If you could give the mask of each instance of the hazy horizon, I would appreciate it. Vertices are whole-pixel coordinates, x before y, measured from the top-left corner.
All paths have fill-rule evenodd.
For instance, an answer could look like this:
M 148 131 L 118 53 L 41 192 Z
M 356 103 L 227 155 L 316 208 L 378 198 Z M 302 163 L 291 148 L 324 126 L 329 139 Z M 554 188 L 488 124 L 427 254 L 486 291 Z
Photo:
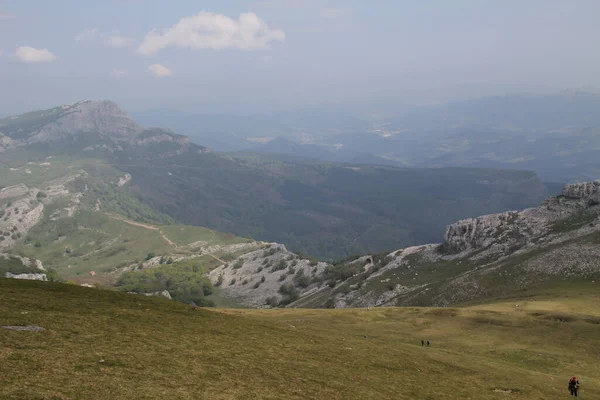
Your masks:
M 517 2 L 466 1 L 421 3 L 383 0 L 375 2 L 302 0 L 208 1 L 199 5 L 197 1 L 113 0 L 102 2 L 59 0 L 54 2 L 5 0 L 0 5 L 0 115 L 9 115 L 85 99 L 111 99 L 130 112 L 159 109 L 201 113 L 268 114 L 276 111 L 315 107 L 323 104 L 372 111 L 514 93 L 545 93 L 580 87 L 600 87 L 600 59 L 593 50 L 600 28 L 594 19 L 600 10 L 600 3 L 589 1 L 567 2 L 562 0 Z

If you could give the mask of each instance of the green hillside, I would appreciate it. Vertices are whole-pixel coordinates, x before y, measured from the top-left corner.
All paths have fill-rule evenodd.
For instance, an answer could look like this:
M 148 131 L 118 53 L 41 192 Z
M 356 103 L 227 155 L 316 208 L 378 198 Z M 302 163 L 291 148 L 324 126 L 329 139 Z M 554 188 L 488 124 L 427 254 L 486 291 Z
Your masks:
M 166 158 L 130 158 L 125 162 L 115 159 L 114 166 L 134 176 L 131 190 L 153 208 L 179 221 L 267 241 L 283 243 L 293 251 L 325 259 L 341 259 L 350 255 L 384 251 L 416 244 L 441 241 L 440 234 L 446 225 L 462 218 L 534 206 L 550 193 L 534 174 L 529 172 L 486 169 L 411 169 L 369 165 L 315 164 L 264 159 L 238 158 L 215 154 L 186 154 Z
M 600 375 L 597 365 L 597 351 L 600 344 L 600 293 L 592 286 L 531 298 L 465 308 L 399 308 L 331 310 L 233 310 L 225 312 L 209 311 L 159 299 L 61 284 L 0 279 L 0 326 L 35 325 L 46 329 L 40 332 L 17 331 L 0 328 L 0 377 L 0 399 L 68 399 L 75 398 L 120 399 L 141 398 L 206 399 L 383 399 L 546 399 L 567 398 L 567 379 L 575 373 L 582 381 L 582 398 L 597 398 L 600 394 Z M 421 340 L 430 340 L 431 347 L 421 347 Z

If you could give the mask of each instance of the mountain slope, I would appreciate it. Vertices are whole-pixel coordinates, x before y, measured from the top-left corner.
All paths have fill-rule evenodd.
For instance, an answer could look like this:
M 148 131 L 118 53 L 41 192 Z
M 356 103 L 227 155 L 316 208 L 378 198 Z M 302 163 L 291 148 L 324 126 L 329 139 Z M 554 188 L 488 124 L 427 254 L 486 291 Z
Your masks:
M 45 163 L 45 157 L 68 157 L 95 160 L 132 177 L 126 189 L 142 203 L 174 221 L 202 226 L 260 240 L 283 243 L 292 250 L 323 258 L 338 259 L 353 254 L 384 251 L 388 249 L 440 240 L 439 232 L 447 224 L 462 218 L 534 205 L 550 194 L 533 173 L 528 172 L 478 169 L 411 169 L 380 166 L 318 163 L 212 153 L 205 147 L 193 143 L 186 137 L 160 128 L 141 128 L 112 102 L 87 102 L 26 114 L 0 121 L 0 130 L 5 136 L 4 147 L 25 152 L 11 155 L 4 151 L 8 160 L 19 161 L 16 154 L 23 154 L 22 162 L 11 167 L 24 169 L 29 156 L 35 152 L 39 164 Z
M 265 272 L 259 271 L 267 284 L 250 290 L 239 284 L 239 280 L 257 280 L 257 264 L 245 258 L 236 272 L 228 264 L 215 269 L 209 275 L 213 282 L 223 275 L 228 281 L 234 272 L 237 278 L 223 293 L 255 307 L 259 299 L 274 303 L 270 298 L 299 307 L 354 307 L 402 305 L 445 306 L 497 297 L 521 295 L 548 287 L 574 286 L 587 282 L 597 287 L 600 277 L 600 252 L 597 246 L 600 241 L 600 182 L 567 185 L 560 196 L 549 198 L 539 207 L 463 220 L 447 226 L 443 243 L 410 247 L 385 254 L 361 256 L 339 264 L 306 264 L 283 252 L 284 262 L 275 260 Z
M 543 298 L 523 302 L 518 312 L 512 302 L 457 309 L 402 308 L 369 310 L 237 310 L 226 313 L 203 310 L 159 299 L 53 283 L 25 282 L 0 278 L 0 374 L 2 378 L 0 397 L 8 399 L 48 398 L 147 399 L 179 398 L 342 399 L 464 399 L 474 395 L 483 400 L 506 398 L 548 399 L 566 396 L 566 380 L 573 373 L 582 381 L 582 398 L 600 397 L 600 377 L 597 366 L 599 295 L 583 288 L 577 293 L 567 293 L 548 301 Z M 45 329 L 38 332 L 9 330 L 2 326 L 38 326 Z M 431 347 L 420 347 L 423 339 L 431 341 Z M 406 384 L 416 379 L 425 385 Z
M 116 141 L 125 141 L 130 140 L 141 132 L 142 128 L 138 125 L 113 102 L 109 101 L 82 101 L 69 105 L 65 105 L 46 110 L 33 112 L 0 120 L 0 132 L 14 140 L 29 144 L 33 143 L 53 141 L 79 135 L 92 134 L 112 139 Z

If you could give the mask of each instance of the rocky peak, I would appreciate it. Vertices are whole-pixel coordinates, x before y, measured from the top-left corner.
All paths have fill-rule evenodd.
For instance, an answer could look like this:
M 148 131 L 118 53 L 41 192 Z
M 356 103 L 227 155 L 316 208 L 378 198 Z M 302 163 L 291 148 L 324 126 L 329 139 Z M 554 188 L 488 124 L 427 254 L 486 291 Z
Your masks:
M 116 103 L 106 100 L 101 101 L 82 101 L 69 106 L 62 106 L 60 115 L 54 120 L 44 125 L 36 132 L 32 136 L 29 142 L 49 141 L 75 135 L 89 133 L 93 133 L 119 141 L 131 141 L 142 129 L 134 120 L 118 107 Z
M 497 214 L 488 215 L 462 220 L 447 226 L 442 247 L 443 251 L 448 254 L 453 254 L 493 247 L 499 252 L 505 252 L 510 249 L 518 248 L 530 242 L 538 239 L 549 232 L 549 227 L 552 222 L 565 219 L 575 215 L 593 210 L 593 216 L 600 211 L 593 207 L 600 204 L 600 181 L 583 183 L 569 184 L 564 187 L 562 195 L 545 200 L 541 206 L 528 209 L 519 212 L 513 211 Z
M 600 197 L 600 181 L 595 181 L 593 182 L 588 182 L 580 183 L 568 184 L 563 188 L 562 195 L 567 198 L 572 199 L 577 199 L 596 198 Z

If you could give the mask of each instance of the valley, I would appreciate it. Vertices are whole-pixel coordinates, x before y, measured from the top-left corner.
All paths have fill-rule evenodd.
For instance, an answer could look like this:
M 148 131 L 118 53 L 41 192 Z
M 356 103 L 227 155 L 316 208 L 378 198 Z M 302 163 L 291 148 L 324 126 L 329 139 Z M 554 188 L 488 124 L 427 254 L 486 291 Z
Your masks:
M 584 282 L 600 278 L 593 245 L 598 240 L 599 192 L 597 183 L 566 186 L 558 197 L 531 172 L 461 168 L 415 169 L 386 166 L 296 162 L 246 154 L 230 155 L 216 153 L 168 130 L 140 127 L 112 102 L 82 102 L 12 119 L 7 131 L 12 139 L 11 150 L 2 152 L 0 202 L 3 257 L 0 261 L 2 274 L 31 274 L 35 277 L 171 298 L 182 302 L 205 306 L 342 308 L 403 305 L 444 306 L 517 294 L 550 282 Z M 81 127 L 100 126 L 95 132 L 81 132 Z M 568 258 L 580 260 L 576 265 L 564 264 Z M 505 211 L 535 206 L 524 211 Z

